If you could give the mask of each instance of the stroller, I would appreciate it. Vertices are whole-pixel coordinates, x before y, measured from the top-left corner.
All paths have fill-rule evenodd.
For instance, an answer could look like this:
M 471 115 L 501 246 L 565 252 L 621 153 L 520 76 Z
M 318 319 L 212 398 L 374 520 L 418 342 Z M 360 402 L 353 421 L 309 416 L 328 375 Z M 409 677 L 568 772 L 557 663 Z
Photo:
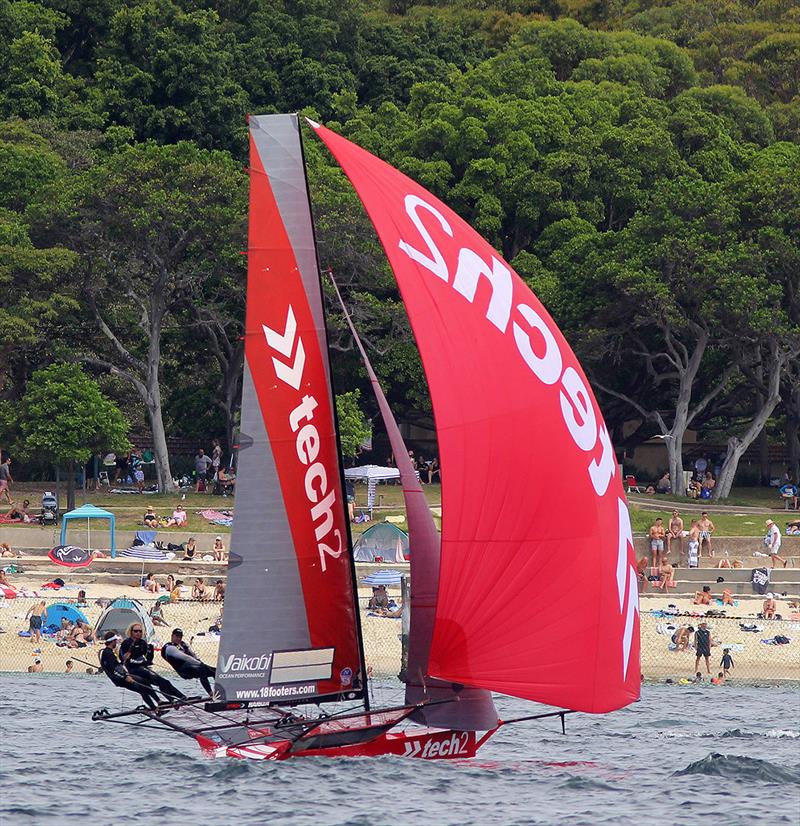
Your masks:
M 40 519 L 42 525 L 53 525 L 57 523 L 59 518 L 59 510 L 58 501 L 52 492 L 47 491 L 43 494 L 41 502 L 41 514 Z

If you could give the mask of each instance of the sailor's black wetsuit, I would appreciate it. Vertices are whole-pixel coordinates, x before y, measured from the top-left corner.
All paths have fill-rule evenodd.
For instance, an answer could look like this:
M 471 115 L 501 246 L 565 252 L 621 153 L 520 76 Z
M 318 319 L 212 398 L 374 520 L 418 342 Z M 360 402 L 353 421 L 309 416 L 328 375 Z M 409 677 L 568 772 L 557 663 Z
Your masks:
M 134 639 L 130 637 L 123 641 L 120 647 L 120 659 L 132 676 L 140 682 L 157 687 L 162 693 L 171 698 L 182 699 L 186 696 L 169 681 L 151 670 L 149 666 L 152 662 L 152 647 L 143 639 Z M 126 654 L 131 655 L 126 658 Z
M 215 670 L 200 660 L 196 653 L 184 641 L 177 644 L 171 642 L 164 645 L 161 650 L 161 655 L 183 679 L 198 679 L 206 692 L 211 696 L 212 690 L 208 677 L 216 677 Z
M 158 696 L 149 688 L 141 684 L 128 682 L 126 678 L 128 675 L 112 648 L 105 646 L 100 655 L 100 661 L 101 669 L 115 685 L 141 695 L 147 705 L 151 708 L 155 708 L 159 702 Z

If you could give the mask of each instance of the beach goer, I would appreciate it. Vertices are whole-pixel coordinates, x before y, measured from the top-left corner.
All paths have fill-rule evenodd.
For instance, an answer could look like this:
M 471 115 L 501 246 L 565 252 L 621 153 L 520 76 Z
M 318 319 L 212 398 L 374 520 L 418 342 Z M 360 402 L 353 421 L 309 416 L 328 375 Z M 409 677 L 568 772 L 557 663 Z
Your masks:
M 682 626 L 678 628 L 673 636 L 673 642 L 675 643 L 677 651 L 685 651 L 689 649 L 691 638 L 695 631 L 694 626 Z
M 112 631 L 105 633 L 104 640 L 105 645 L 100 655 L 100 668 L 115 685 L 133 692 L 139 694 L 151 709 L 155 709 L 159 703 L 159 697 L 148 685 L 138 682 L 136 678 L 129 673 L 118 658 L 116 651 L 117 644 L 120 638 Z
M 660 494 L 667 494 L 671 493 L 671 485 L 670 476 L 669 472 L 665 472 L 661 478 L 658 481 L 656 485 L 656 492 Z
M 689 531 L 688 546 L 687 563 L 689 568 L 697 568 L 699 565 L 700 541 L 700 529 L 698 520 L 693 520 Z
M 225 561 L 225 546 L 220 535 L 215 537 L 212 550 L 214 561 Z
M 710 682 L 714 685 L 723 685 L 725 682 L 725 680 L 723 672 L 719 672 L 716 678 L 711 678 Z
M 642 556 L 637 562 L 637 578 L 640 592 L 644 592 L 649 584 L 647 577 L 648 560 L 646 556 Z
M 723 606 L 734 606 L 735 604 L 733 599 L 731 590 L 727 588 L 723 589 L 722 596 L 722 600 Z
M 678 560 L 679 564 L 683 564 L 683 543 L 682 545 L 684 527 L 684 523 L 677 510 L 673 510 L 671 519 L 670 520 L 666 537 L 667 543 L 667 554 L 671 553 L 673 544 L 677 544 L 678 552 Z
M 141 586 L 147 591 L 151 593 L 158 593 L 160 590 L 160 586 L 158 582 L 152 573 L 147 573 L 144 581 Z
M 734 661 L 730 653 L 730 648 L 725 648 L 723 651 L 723 655 L 720 664 L 723 669 L 724 677 L 726 678 L 730 676 L 730 671 L 735 665 Z
M 191 592 L 191 598 L 195 600 L 207 600 L 211 598 L 211 594 L 204 582 L 203 578 L 196 578 L 196 579 Z
M 762 605 L 762 613 L 764 619 L 774 619 L 777 609 L 777 603 L 773 593 L 767 593 Z
M 157 529 L 159 526 L 159 520 L 152 507 L 148 507 L 143 517 L 143 525 L 152 529 Z
M 131 470 L 135 486 L 140 493 L 142 493 L 144 489 L 144 477 L 143 460 L 140 451 L 136 450 L 132 452 L 130 461 L 131 465 Z
M 185 545 L 184 549 L 184 553 L 183 560 L 193 560 L 195 556 L 196 552 L 196 541 L 193 537 L 189 537 Z
M 764 539 L 764 543 L 771 560 L 771 567 L 775 569 L 775 564 L 776 560 L 781 561 L 785 569 L 787 565 L 787 560 L 783 559 L 779 554 L 782 539 L 780 529 L 772 519 L 766 519 L 767 533 Z
M 161 627 L 168 626 L 169 624 L 163 616 L 163 604 L 160 600 L 155 602 L 149 611 L 149 615 L 154 626 Z
M 41 659 L 35 658 L 33 666 L 29 666 L 29 671 L 33 673 L 36 672 L 43 672 L 43 665 Z
M 212 690 L 209 679 L 216 676 L 214 668 L 201 661 L 199 657 L 187 643 L 183 641 L 183 631 L 179 627 L 172 631 L 170 642 L 165 644 L 161 650 L 161 655 L 182 679 L 198 679 L 207 694 L 212 695 Z
M 373 611 L 384 612 L 389 610 L 389 598 L 385 586 L 379 585 L 372 588 L 373 593 L 368 605 L 368 609 Z
M 217 580 L 215 584 L 213 595 L 213 601 L 224 601 L 226 587 L 225 584 L 222 580 Z
M 664 555 L 665 531 L 662 518 L 658 517 L 650 528 L 649 533 L 651 556 L 651 563 L 652 567 L 656 567 L 660 564 L 661 560 Z
M 130 675 L 140 682 L 150 687 L 157 687 L 163 694 L 172 699 L 181 699 L 186 696 L 171 683 L 150 669 L 153 657 L 153 646 L 148 644 L 144 638 L 144 630 L 141 623 L 133 623 L 129 629 L 128 636 L 120 647 L 120 659 Z
M 181 591 L 183 584 L 183 580 L 178 580 L 170 593 L 170 602 L 173 603 L 179 602 L 181 598 Z
M 167 577 L 166 583 L 165 590 L 171 593 L 175 587 L 176 581 L 174 576 L 170 573 Z
M 695 648 L 696 654 L 695 671 L 698 672 L 701 659 L 705 660 L 707 672 L 710 675 L 710 659 L 711 635 L 705 622 L 701 622 L 695 634 Z
M 219 472 L 222 462 L 222 450 L 219 439 L 212 439 L 212 444 L 211 465 L 215 475 Z
M 187 524 L 188 516 L 183 507 L 179 503 L 175 508 L 171 517 L 167 521 L 167 527 L 172 526 L 183 527 Z
M 65 673 L 72 673 L 73 671 L 73 661 L 68 659 L 65 663 Z
M 43 619 L 46 613 L 46 605 L 44 601 L 40 601 L 29 608 L 25 618 L 29 621 L 30 642 L 41 643 L 41 631 L 43 624 Z
M 653 586 L 666 592 L 673 581 L 674 577 L 674 569 L 672 565 L 665 557 L 662 561 L 659 570 L 659 581 Z
M 77 603 L 77 607 L 88 607 L 88 603 L 86 598 L 86 594 L 85 590 L 78 590 Z
M 711 559 L 714 555 L 712 545 L 712 535 L 715 530 L 714 523 L 709 519 L 707 511 L 701 512 L 701 518 L 698 523 L 700 531 L 699 542 L 700 540 L 699 551 L 702 556 L 702 551 L 703 543 L 706 543 L 708 547 L 708 554 Z
M 4 495 L 8 504 L 13 505 L 10 495 L 10 486 L 14 481 L 11 471 L 11 458 L 8 457 L 0 463 L 0 495 Z
M 696 684 L 703 683 L 703 679 L 701 671 L 697 671 L 695 675 L 694 679 L 692 682 Z
M 199 448 L 197 453 L 194 458 L 195 470 L 197 479 L 196 486 L 196 492 L 206 491 L 206 482 L 209 468 L 212 464 L 212 459 L 206 455 L 203 449 Z
M 698 605 L 710 605 L 712 597 L 711 586 L 705 585 L 702 590 L 695 593 L 693 604 Z
M 4 543 L 0 543 L 0 557 L 5 558 L 15 558 L 21 555 L 11 549 L 8 543 Z

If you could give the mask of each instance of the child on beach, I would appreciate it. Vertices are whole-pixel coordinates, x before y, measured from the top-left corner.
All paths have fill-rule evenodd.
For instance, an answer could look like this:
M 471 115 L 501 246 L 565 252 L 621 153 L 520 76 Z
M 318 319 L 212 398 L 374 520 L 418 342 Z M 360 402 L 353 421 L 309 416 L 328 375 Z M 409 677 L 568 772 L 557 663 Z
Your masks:
M 732 657 L 730 654 L 730 648 L 724 648 L 723 651 L 723 656 L 720 663 L 723 669 L 724 677 L 726 678 L 730 676 L 730 671 L 735 665 Z
M 723 672 L 719 672 L 716 678 L 711 678 L 711 683 L 714 685 L 725 685 L 725 678 Z

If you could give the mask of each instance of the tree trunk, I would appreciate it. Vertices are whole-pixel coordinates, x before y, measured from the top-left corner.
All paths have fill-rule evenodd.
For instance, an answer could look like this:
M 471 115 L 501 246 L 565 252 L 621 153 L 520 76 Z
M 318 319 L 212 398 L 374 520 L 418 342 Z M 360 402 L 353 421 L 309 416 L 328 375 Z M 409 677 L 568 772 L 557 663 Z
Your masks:
M 766 396 L 758 393 L 756 397 L 759 401 L 759 408 L 750 425 L 741 437 L 733 436 L 729 438 L 727 454 L 713 493 L 713 498 L 716 502 L 729 496 L 741 457 L 762 431 L 768 419 L 780 401 L 779 386 L 788 355 L 777 351 L 776 347 L 770 352 L 767 392 Z
M 175 491 L 175 485 L 172 477 L 160 401 L 156 405 L 148 406 L 148 416 L 153 438 L 153 448 L 156 476 L 159 492 L 166 493 Z
M 790 397 L 786 405 L 786 435 L 789 471 L 796 484 L 800 479 L 800 382 L 792 390 Z
M 229 452 L 233 452 L 234 436 L 237 427 L 236 418 L 240 406 L 241 394 L 241 386 L 244 356 L 244 342 L 238 342 L 231 358 L 224 366 L 223 373 L 223 397 L 222 406 L 225 414 L 226 426 L 226 446 Z
M 146 385 L 147 395 L 145 400 L 153 439 L 153 448 L 157 485 L 160 493 L 172 493 L 175 489 L 170 464 L 163 419 L 159 377 L 160 359 L 160 340 L 165 309 L 163 291 L 157 290 L 151 294 L 150 307 L 150 340 L 148 349 Z
M 72 511 L 75 507 L 75 464 L 74 460 L 70 460 L 68 464 L 67 495 L 67 511 Z

